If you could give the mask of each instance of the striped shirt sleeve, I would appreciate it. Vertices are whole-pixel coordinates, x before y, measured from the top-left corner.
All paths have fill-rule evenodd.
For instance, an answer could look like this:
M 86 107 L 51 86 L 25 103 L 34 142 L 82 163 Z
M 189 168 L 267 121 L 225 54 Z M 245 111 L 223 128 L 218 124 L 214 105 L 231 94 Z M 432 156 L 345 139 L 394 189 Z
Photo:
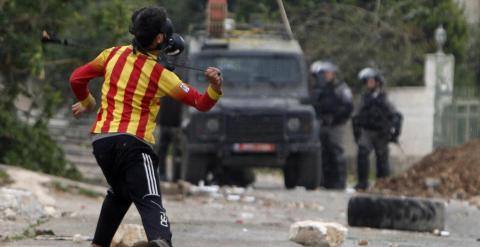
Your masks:
M 163 69 L 159 82 L 159 86 L 161 91 L 173 98 L 187 105 L 194 107 L 198 110 L 204 112 L 208 111 L 214 106 L 221 96 L 222 95 L 218 93 L 209 86 L 208 87 L 204 94 L 199 93 L 195 88 L 181 81 L 176 74 L 166 69 Z
M 72 90 L 76 97 L 83 105 L 87 105 L 90 97 L 92 97 L 88 89 L 88 82 L 92 79 L 96 77 L 100 77 L 104 75 L 105 64 L 109 53 L 110 53 L 112 48 L 103 51 L 94 59 L 88 63 L 78 68 L 74 71 L 70 77 L 70 83 Z

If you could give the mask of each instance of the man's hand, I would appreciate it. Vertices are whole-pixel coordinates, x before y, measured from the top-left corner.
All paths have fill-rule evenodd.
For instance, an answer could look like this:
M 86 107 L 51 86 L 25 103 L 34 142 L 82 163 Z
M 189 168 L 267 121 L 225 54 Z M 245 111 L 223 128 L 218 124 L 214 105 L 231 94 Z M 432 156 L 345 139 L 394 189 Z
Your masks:
M 90 99 L 89 97 L 88 103 L 86 106 L 80 102 L 78 102 L 72 105 L 72 112 L 75 118 L 79 118 L 83 113 L 89 112 L 95 109 L 96 103 L 95 99 L 92 96 Z
M 205 76 L 208 81 L 210 84 L 210 85 L 217 93 L 222 94 L 222 91 L 223 79 L 221 75 L 221 71 L 217 68 L 212 67 L 208 67 L 205 72 Z

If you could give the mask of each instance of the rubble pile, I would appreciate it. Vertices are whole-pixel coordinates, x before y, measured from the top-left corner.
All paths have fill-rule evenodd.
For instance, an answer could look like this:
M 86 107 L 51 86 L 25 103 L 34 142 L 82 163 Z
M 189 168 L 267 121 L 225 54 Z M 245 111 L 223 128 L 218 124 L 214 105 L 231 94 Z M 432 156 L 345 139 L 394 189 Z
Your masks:
M 431 154 L 425 157 L 402 174 L 388 178 L 378 180 L 375 185 L 370 192 L 378 192 L 388 194 L 411 196 L 438 197 L 454 199 L 470 199 L 480 195 L 480 140 L 475 140 L 458 147 L 441 149 L 435 151 Z

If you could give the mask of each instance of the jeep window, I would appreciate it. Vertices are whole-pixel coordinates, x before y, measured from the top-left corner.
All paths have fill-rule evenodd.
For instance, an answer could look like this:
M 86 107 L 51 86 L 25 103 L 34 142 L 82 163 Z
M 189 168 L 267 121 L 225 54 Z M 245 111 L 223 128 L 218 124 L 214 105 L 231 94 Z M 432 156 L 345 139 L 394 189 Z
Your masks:
M 209 66 L 219 67 L 222 71 L 225 83 L 225 87 L 237 88 L 246 87 L 266 87 L 283 88 L 297 86 L 301 80 L 300 62 L 298 58 L 294 56 L 263 55 L 259 56 L 249 55 L 231 55 L 227 56 L 223 55 L 204 55 L 197 57 L 195 62 L 196 66 L 201 68 L 205 68 Z M 202 73 L 197 73 L 193 82 L 206 82 Z

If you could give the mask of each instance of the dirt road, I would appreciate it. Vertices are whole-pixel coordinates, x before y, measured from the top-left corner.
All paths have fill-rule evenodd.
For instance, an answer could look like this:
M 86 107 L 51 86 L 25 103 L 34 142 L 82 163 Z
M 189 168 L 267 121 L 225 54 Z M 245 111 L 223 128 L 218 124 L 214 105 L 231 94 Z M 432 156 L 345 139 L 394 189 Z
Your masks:
M 172 224 L 174 246 L 187 247 L 225 247 L 242 247 L 263 246 L 288 247 L 301 246 L 288 240 L 289 225 L 298 220 L 311 220 L 334 221 L 346 225 L 346 209 L 348 198 L 353 194 L 320 190 L 311 192 L 302 189 L 290 190 L 283 189 L 281 177 L 261 174 L 253 189 L 248 189 L 242 193 L 209 194 L 193 196 L 165 195 L 164 203 Z M 358 240 L 369 240 L 368 246 L 382 246 L 415 247 L 420 246 L 443 247 L 452 246 L 479 247 L 480 230 L 477 223 L 480 218 L 480 209 L 459 201 L 453 201 L 448 204 L 447 230 L 451 233 L 449 237 L 441 237 L 426 233 L 418 233 L 350 227 L 344 247 L 358 246 Z M 56 236 L 72 236 L 76 234 L 91 236 L 95 227 L 97 215 L 101 205 L 101 199 L 88 197 L 62 192 L 56 192 L 51 194 L 56 200 L 55 206 L 62 216 L 50 218 L 46 223 L 30 227 L 39 230 L 52 230 Z M 32 238 L 24 238 L 16 241 L 1 242 L 0 246 L 89 246 L 88 240 L 75 243 L 70 240 L 39 240 Z M 133 206 L 123 222 L 140 224 L 139 216 Z

